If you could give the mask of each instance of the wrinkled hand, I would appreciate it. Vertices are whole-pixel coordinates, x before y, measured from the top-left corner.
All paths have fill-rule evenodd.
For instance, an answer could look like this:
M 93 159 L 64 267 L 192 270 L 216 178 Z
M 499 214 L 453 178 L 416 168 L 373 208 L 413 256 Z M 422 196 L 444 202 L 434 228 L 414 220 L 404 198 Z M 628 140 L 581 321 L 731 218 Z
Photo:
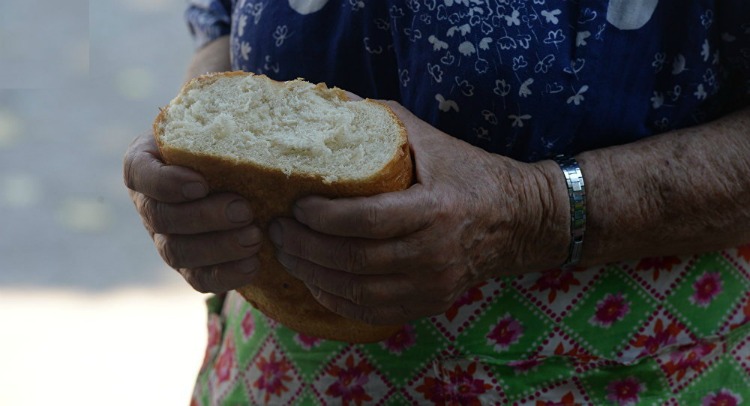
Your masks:
M 200 174 L 183 167 L 166 165 L 162 160 L 152 135 L 148 133 L 136 138 L 130 146 L 124 158 L 124 180 L 133 201 L 162 258 L 180 273 L 193 288 L 201 292 L 221 293 L 251 283 L 255 272 L 259 266 L 257 255 L 260 249 L 261 231 L 252 224 L 253 215 L 247 202 L 240 196 L 228 193 L 209 194 L 206 181 Z
M 291 274 L 303 281 L 322 305 L 341 315 L 371 323 L 395 324 L 444 312 L 467 289 L 489 278 L 519 272 L 552 268 L 565 261 L 567 245 L 564 210 L 562 214 L 563 227 L 551 233 L 561 219 L 550 194 L 548 177 L 538 165 L 522 163 L 489 153 L 449 136 L 420 120 L 394 101 L 388 103 L 406 125 L 415 162 L 417 183 L 405 191 L 382 194 L 374 197 L 330 199 L 315 197 L 302 198 L 294 207 L 294 219 L 281 218 L 272 223 L 269 233 L 277 248 L 277 258 Z

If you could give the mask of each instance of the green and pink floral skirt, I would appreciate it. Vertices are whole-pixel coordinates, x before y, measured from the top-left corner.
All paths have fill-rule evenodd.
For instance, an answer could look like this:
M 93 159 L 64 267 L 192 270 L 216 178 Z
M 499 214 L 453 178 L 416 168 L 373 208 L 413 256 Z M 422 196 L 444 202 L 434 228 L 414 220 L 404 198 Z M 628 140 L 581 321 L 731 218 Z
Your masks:
M 322 340 L 297 333 L 264 316 L 235 293 L 209 299 L 208 346 L 193 395 L 193 405 L 233 405 L 256 404 L 289 405 L 489 405 L 500 404 L 537 405 L 750 405 L 750 245 L 700 256 L 656 258 L 571 271 L 559 270 L 491 280 L 466 292 L 445 314 L 413 322 L 385 342 L 364 345 Z

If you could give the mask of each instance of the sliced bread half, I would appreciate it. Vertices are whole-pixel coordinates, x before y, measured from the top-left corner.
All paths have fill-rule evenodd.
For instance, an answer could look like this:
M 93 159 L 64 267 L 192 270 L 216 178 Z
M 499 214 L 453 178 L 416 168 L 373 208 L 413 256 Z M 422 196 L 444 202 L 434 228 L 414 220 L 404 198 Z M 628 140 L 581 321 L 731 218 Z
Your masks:
M 404 126 L 388 106 L 371 100 L 350 101 L 344 91 L 321 84 L 316 85 L 300 80 L 277 82 L 265 76 L 241 72 L 205 74 L 188 82 L 174 99 L 163 109 L 154 122 L 154 135 L 164 161 L 169 164 L 189 167 L 201 173 L 215 192 L 236 192 L 250 201 L 257 223 L 265 234 L 271 220 L 278 217 L 291 217 L 294 201 L 309 195 L 336 197 L 366 196 L 406 189 L 412 182 L 412 164 Z M 398 330 L 399 326 L 375 326 L 342 317 L 326 309 L 315 300 L 303 283 L 286 272 L 275 258 L 273 245 L 265 238 L 260 253 L 261 269 L 254 283 L 237 290 L 241 295 L 266 315 L 303 334 L 348 342 L 373 342 L 385 339 Z

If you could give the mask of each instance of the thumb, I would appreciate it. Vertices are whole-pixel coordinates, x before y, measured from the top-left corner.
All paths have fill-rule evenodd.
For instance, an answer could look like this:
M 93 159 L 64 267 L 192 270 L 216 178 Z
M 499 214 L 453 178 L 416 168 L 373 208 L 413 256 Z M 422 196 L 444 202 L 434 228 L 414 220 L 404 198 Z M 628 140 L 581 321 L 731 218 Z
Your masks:
M 294 213 L 296 219 L 314 230 L 325 234 L 341 236 L 374 239 L 389 239 L 413 233 L 428 226 L 432 220 L 427 214 L 429 208 L 437 206 L 437 201 L 418 184 L 402 191 L 385 193 L 374 196 L 330 199 L 317 196 L 306 197 L 296 202 Z
M 379 100 L 377 101 L 389 107 L 404 125 L 407 131 L 409 141 L 413 151 L 429 150 L 431 145 L 434 146 L 437 141 L 442 138 L 454 139 L 415 115 L 409 110 L 398 102 L 390 100 Z

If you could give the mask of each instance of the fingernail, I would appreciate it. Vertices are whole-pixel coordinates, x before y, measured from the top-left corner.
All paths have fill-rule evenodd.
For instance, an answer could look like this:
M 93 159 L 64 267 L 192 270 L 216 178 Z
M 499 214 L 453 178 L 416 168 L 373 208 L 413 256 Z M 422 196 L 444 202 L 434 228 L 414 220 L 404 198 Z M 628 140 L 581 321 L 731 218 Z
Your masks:
M 182 185 L 182 192 L 185 198 L 190 199 L 196 199 L 204 197 L 208 194 L 208 190 L 206 186 L 199 182 L 193 182 Z
M 282 247 L 282 231 L 281 226 L 275 221 L 270 224 L 269 230 L 269 237 L 275 246 Z
M 250 227 L 252 228 L 245 229 L 239 232 L 238 237 L 238 241 L 241 246 L 245 247 L 249 247 L 257 245 L 261 242 L 261 235 L 259 229 L 256 227 Z
M 226 209 L 226 215 L 229 220 L 233 222 L 240 223 L 246 222 L 251 220 L 252 214 L 249 205 L 245 202 L 241 200 L 235 200 L 228 205 Z

